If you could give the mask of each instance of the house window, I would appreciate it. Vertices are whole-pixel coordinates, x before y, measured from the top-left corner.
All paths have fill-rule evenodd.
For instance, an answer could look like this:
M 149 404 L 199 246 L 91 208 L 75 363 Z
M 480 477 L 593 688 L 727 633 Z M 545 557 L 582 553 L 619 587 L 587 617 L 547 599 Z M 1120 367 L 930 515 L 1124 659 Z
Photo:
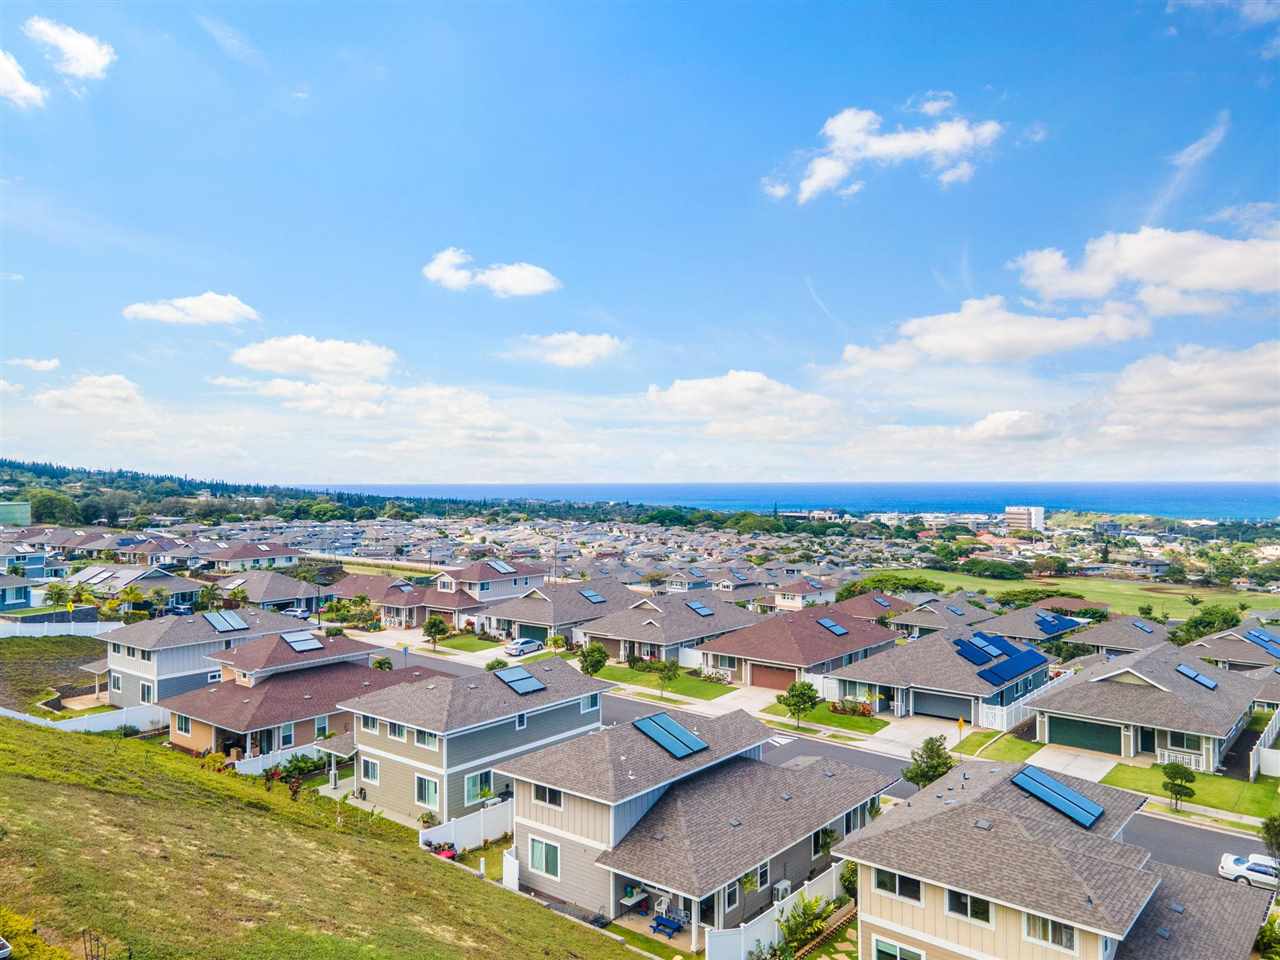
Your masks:
M 115 672 L 110 675 L 110 686 L 112 691 L 120 692 L 122 688 L 121 676 Z
M 126 653 L 127 657 L 136 659 L 137 655 L 137 649 L 129 645 L 126 649 Z
M 481 582 L 479 585 L 480 592 L 486 592 L 490 590 L 491 584 L 488 582 Z
M 402 740 L 406 740 L 406 727 L 400 723 L 388 722 L 387 727 L 387 736 L 394 739 Z
M 224 650 L 228 650 L 232 649 L 233 642 L 231 638 L 224 638 Z
M 492 794 L 492 772 L 487 770 L 478 773 L 467 775 L 464 781 L 464 803 L 468 806 L 474 805 Z
M 221 675 L 220 671 L 211 671 L 207 674 L 206 681 L 208 683 L 217 683 L 221 681 Z
M 140 651 L 140 657 L 143 662 L 152 662 L 152 651 L 144 649 Z
M 1177 749 L 1196 752 L 1201 751 L 1201 741 L 1200 736 L 1171 731 L 1169 734 L 1169 745 L 1171 749 Z
M 921 885 L 918 879 L 878 868 L 875 871 L 875 886 L 879 891 L 906 899 L 917 903 L 921 903 Z
M 191 726 L 190 717 L 182 715 L 175 715 L 176 719 L 176 728 L 179 733 L 185 735 L 190 735 L 191 731 Z
M 289 722 L 281 725 L 280 730 L 280 749 L 291 748 L 294 744 L 295 739 L 294 722 Z
M 542 785 L 538 784 L 534 786 L 533 794 L 535 802 L 551 807 L 559 808 L 563 808 L 563 796 L 562 791 Z
M 757 890 L 765 890 L 769 885 L 769 861 L 766 860 L 759 865 L 757 869 Z
M 526 729 L 527 723 L 527 714 L 521 713 L 516 716 L 515 723 L 515 728 L 517 731 Z
M 361 715 L 361 730 L 368 732 L 377 733 L 379 721 L 376 717 L 367 715 Z
M 111 652 L 119 655 L 122 651 L 122 645 L 117 642 L 111 642 Z
M 725 906 L 725 912 L 735 909 L 738 905 L 739 895 L 739 885 L 736 880 L 726 886 L 724 890 Z
M 361 761 L 361 779 L 366 782 L 374 785 L 378 784 L 379 768 L 379 762 L 362 756 Z
M 153 702 L 153 688 L 151 684 L 143 681 L 140 686 L 140 701 L 144 703 L 149 703 Z
M 811 836 L 811 858 L 816 859 L 820 857 L 824 854 L 823 845 L 825 828 L 814 832 Z
M 328 716 L 320 716 L 315 719 L 314 724 L 314 737 L 318 740 L 328 736 Z
M 598 693 L 592 693 L 582 699 L 580 706 L 580 713 L 586 713 L 599 709 L 600 702 Z
M 560 849 L 558 845 L 536 837 L 530 837 L 529 848 L 529 857 L 530 867 L 533 872 L 538 873 L 553 879 L 559 879 L 559 859 Z
M 415 801 L 418 805 L 437 810 L 438 804 L 438 783 L 435 779 L 415 773 Z
M 899 945 L 876 937 L 874 941 L 874 960 L 924 960 L 924 954 L 916 950 Z
M 844 816 L 844 833 L 847 835 L 853 832 L 855 825 L 855 810 L 848 810 Z
M 954 890 L 947 890 L 947 913 L 958 916 L 989 925 L 992 920 L 990 902 L 984 899 Z
M 716 668 L 730 670 L 736 669 L 736 657 L 716 654 Z
M 415 744 L 420 747 L 430 750 L 438 750 L 438 742 L 437 735 L 429 731 L 418 729 L 414 730 Z
M 1026 935 L 1028 939 L 1049 944 L 1063 949 L 1075 951 L 1075 928 L 1048 918 L 1032 914 L 1026 914 Z

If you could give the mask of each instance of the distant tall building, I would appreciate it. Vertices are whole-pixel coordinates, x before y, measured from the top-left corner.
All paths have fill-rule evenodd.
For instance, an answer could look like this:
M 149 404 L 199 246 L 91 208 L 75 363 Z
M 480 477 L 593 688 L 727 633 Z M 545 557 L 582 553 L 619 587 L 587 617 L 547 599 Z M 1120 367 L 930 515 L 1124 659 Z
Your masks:
M 31 506 L 29 502 L 21 501 L 13 501 L 9 502 L 0 502 L 0 526 L 12 526 L 21 527 L 30 526 L 32 519 Z
M 1045 531 L 1045 511 L 1043 506 L 1006 506 L 1004 513 L 1005 525 L 1010 530 L 1028 530 Z

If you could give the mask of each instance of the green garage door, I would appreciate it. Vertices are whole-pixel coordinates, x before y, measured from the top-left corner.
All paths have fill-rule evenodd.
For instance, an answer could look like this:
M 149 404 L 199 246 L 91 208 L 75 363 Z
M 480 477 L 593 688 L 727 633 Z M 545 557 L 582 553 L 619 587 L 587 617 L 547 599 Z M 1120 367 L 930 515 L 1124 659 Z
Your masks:
M 1121 727 L 1061 717 L 1049 716 L 1048 742 L 1119 755 L 1121 754 Z
M 917 715 L 923 715 L 954 719 L 962 719 L 972 724 L 972 700 L 968 698 L 916 691 L 913 694 L 912 712 Z
M 545 643 L 548 635 L 548 628 L 540 626 L 525 624 L 520 624 L 518 630 L 518 634 L 520 638 L 524 638 L 536 640 Z

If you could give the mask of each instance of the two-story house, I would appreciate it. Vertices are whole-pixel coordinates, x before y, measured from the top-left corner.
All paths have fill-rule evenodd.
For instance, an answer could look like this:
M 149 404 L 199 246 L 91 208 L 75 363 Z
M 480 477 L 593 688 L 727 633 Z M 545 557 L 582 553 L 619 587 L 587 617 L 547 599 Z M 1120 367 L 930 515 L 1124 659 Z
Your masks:
M 45 568 L 47 555 L 43 548 L 28 543 L 17 541 L 0 541 L 0 574 L 26 577 L 30 579 L 41 579 L 47 576 Z
M 358 796 L 380 808 L 413 818 L 429 811 L 443 822 L 476 811 L 488 800 L 510 791 L 510 779 L 494 771 L 500 763 L 520 754 L 597 729 L 601 722 L 601 694 L 611 685 L 584 675 L 557 657 L 529 665 L 459 677 L 436 677 L 354 697 L 338 705 L 360 717 L 355 729 L 355 789 Z
M 858 864 L 858 956 L 885 960 L 1248 960 L 1257 930 L 1266 917 L 1271 894 L 1152 860 L 1148 850 L 1123 842 L 1123 829 L 1145 800 L 1126 791 L 1029 766 L 982 761 L 960 766 L 834 847 L 835 855 Z
M 500 770 L 514 779 L 514 848 L 522 888 L 575 905 L 609 920 L 645 929 L 650 919 L 633 915 L 632 910 L 663 916 L 681 925 L 674 947 L 697 953 L 703 928 L 725 929 L 747 921 L 827 867 L 831 845 L 870 821 L 883 793 L 898 777 L 828 759 L 805 765 L 777 766 L 759 759 L 773 731 L 741 710 L 714 718 L 674 711 L 650 714 L 499 764 Z
M 27 608 L 31 606 L 31 583 L 24 577 L 0 573 L 0 613 L 8 611 Z

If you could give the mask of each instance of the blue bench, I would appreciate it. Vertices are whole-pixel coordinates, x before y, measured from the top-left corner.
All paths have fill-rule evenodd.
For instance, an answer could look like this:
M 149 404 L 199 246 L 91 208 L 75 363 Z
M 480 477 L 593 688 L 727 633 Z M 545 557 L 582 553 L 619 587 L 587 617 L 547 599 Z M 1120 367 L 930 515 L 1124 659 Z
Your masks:
M 650 926 L 651 932 L 665 934 L 669 940 L 683 929 L 683 925 L 679 922 L 663 915 L 656 915 Z

